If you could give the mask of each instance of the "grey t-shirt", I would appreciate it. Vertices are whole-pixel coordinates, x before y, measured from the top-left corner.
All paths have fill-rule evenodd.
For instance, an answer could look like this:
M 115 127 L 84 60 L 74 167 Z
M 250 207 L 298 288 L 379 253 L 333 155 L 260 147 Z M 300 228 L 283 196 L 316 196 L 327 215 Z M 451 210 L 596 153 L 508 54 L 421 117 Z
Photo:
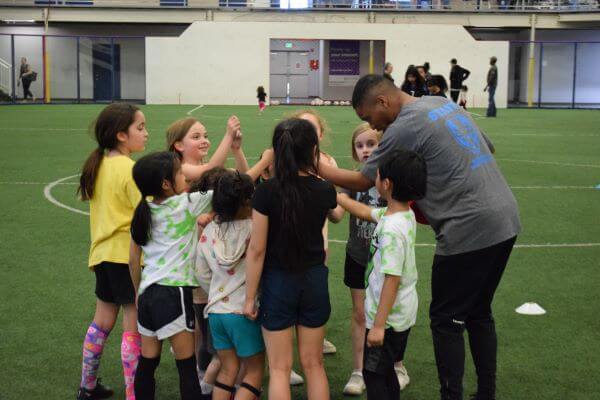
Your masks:
M 369 158 L 361 172 L 371 180 L 375 180 L 378 163 L 392 150 L 399 148 L 415 151 L 423 157 L 427 166 L 427 193 L 425 198 L 416 202 L 435 232 L 437 242 L 436 255 L 452 255 L 482 249 L 516 236 L 521 229 L 517 203 L 486 144 L 481 132 L 467 112 L 454 103 L 444 98 L 435 96 L 426 96 L 404 106 L 394 122 L 387 128 L 378 148 Z
M 349 223 L 349 235 L 346 248 L 346 253 L 357 263 L 366 267 L 368 263 L 371 237 L 377 225 L 377 223 L 362 220 L 350 214 Z M 362 192 L 354 192 L 344 189 L 341 191 L 347 194 L 353 199 L 374 208 L 386 207 L 386 201 L 380 197 L 375 187 L 371 187 L 368 191 Z

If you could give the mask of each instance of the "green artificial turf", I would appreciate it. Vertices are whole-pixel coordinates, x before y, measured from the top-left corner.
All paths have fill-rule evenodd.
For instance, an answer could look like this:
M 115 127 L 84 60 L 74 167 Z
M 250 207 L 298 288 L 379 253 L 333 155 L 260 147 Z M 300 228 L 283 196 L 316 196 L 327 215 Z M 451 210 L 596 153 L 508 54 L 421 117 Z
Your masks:
M 519 202 L 524 229 L 518 241 L 519 246 L 560 244 L 564 247 L 519 247 L 514 251 L 494 303 L 499 338 L 498 363 L 498 399 L 591 399 L 599 395 L 600 335 L 599 301 L 600 277 L 600 192 L 595 186 L 600 184 L 600 112 L 579 110 L 518 110 L 500 110 L 496 119 L 475 118 L 495 144 L 497 161 Z M 86 269 L 89 244 L 88 218 L 50 203 L 44 196 L 45 184 L 77 174 L 93 143 L 87 128 L 103 106 L 93 105 L 0 106 L 0 208 L 2 215 L 0 230 L 0 399 L 73 399 L 79 383 L 82 339 L 94 313 L 94 276 Z M 427 313 L 430 296 L 430 273 L 434 239 L 430 229 L 421 227 L 418 234 L 417 263 L 420 275 L 418 286 L 420 301 L 418 321 L 411 333 L 405 361 L 412 382 L 402 394 L 402 399 L 436 399 L 438 386 Z M 330 243 L 330 289 L 333 310 L 326 337 L 337 345 L 338 353 L 325 359 L 333 399 L 342 399 L 342 389 L 352 369 L 349 327 L 351 309 L 349 291 L 343 284 L 344 244 Z M 241 118 L 246 156 L 255 158 L 269 144 L 273 126 L 291 107 L 272 107 L 259 117 L 256 107 L 230 106 L 206 106 L 192 113 L 206 125 L 214 148 L 224 132 L 227 117 L 234 113 Z M 319 110 L 332 128 L 323 146 L 345 168 L 355 166 L 350 157 L 350 135 L 358 120 L 350 107 L 324 107 Z M 192 106 L 143 106 L 150 134 L 147 151 L 165 149 L 165 128 L 174 120 L 185 116 Z M 102 361 L 100 373 L 106 383 L 119 390 L 117 398 L 122 398 L 122 376 L 119 351 L 121 330 L 118 326 L 110 336 Z M 166 348 L 157 376 L 157 399 L 178 399 L 178 379 L 173 359 Z M 75 198 L 75 177 L 58 184 L 49 193 L 60 203 L 83 210 L 88 206 Z M 536 301 L 549 312 L 544 316 L 521 316 L 513 310 L 528 301 Z M 466 359 L 465 393 L 471 393 L 476 386 L 469 354 Z M 330 238 L 343 241 L 347 238 L 347 220 L 330 228 Z M 293 390 L 294 399 L 305 398 L 304 386 Z

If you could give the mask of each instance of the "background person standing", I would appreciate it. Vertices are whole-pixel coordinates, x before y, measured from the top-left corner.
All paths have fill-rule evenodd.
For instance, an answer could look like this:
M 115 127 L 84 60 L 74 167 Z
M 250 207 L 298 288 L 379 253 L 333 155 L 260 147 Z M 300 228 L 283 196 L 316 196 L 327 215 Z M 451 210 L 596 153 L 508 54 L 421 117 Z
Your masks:
M 18 85 L 22 82 L 23 86 L 23 98 L 25 102 L 30 96 L 34 102 L 35 98 L 32 93 L 29 89 L 31 84 L 35 79 L 35 72 L 31 70 L 31 68 L 27 61 L 26 57 L 22 57 L 21 62 L 19 78 Z
M 494 98 L 497 85 L 498 76 L 497 65 L 496 67 L 497 58 L 494 56 L 490 58 L 490 68 L 487 75 L 487 84 L 484 90 L 485 91 L 487 90 L 489 95 L 488 102 L 488 106 L 486 114 L 487 117 L 496 117 L 496 111 L 495 100 Z
M 452 100 L 456 103 L 458 100 L 460 89 L 463 85 L 463 82 L 470 76 L 470 71 L 464 68 L 457 64 L 457 60 L 454 58 L 449 62 L 451 63 L 450 82 L 450 92 Z

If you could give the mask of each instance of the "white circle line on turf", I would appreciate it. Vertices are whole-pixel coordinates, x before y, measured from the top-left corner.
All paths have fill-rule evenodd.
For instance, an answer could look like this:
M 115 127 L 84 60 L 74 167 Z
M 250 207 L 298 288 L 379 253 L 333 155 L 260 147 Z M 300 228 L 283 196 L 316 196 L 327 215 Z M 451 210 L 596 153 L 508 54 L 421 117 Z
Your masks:
M 543 243 L 541 244 L 517 244 L 513 247 L 518 248 L 575 248 L 596 247 L 600 247 L 600 243 L 560 243 L 556 244 L 552 243 Z M 414 246 L 419 247 L 434 247 L 437 245 L 430 243 L 418 243 Z M 348 242 L 344 240 L 331 239 L 327 240 L 332 243 L 341 244 L 345 244 Z
M 200 105 L 192 109 L 187 112 L 187 115 L 190 115 L 195 111 L 199 109 L 204 107 L 204 105 Z
M 89 212 L 84 211 L 76 208 L 71 207 L 60 202 L 55 198 L 53 196 L 51 192 L 52 188 L 62 183 L 63 181 L 79 176 L 78 174 L 62 178 L 50 183 L 45 186 L 43 191 L 45 198 L 53 204 L 66 210 L 84 215 L 89 216 Z

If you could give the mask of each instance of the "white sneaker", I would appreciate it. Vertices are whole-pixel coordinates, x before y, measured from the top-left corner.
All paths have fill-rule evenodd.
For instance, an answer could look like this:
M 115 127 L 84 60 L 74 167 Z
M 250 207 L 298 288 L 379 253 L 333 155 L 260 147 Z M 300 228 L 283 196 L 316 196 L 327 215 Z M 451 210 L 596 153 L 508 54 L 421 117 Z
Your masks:
M 292 369 L 290 376 L 290 385 L 293 386 L 302 385 L 304 382 L 304 380 L 302 376 L 301 376 L 293 370 Z
M 400 387 L 400 390 L 404 390 L 404 389 L 410 382 L 410 378 L 404 365 L 400 367 L 395 367 L 395 372 L 396 372 Z
M 335 345 L 326 339 L 324 339 L 323 344 L 323 354 L 335 354 L 337 351 L 337 349 Z
M 346 395 L 357 396 L 361 395 L 366 388 L 363 377 L 362 373 L 359 371 L 353 371 L 348 381 L 343 390 L 343 394 Z

